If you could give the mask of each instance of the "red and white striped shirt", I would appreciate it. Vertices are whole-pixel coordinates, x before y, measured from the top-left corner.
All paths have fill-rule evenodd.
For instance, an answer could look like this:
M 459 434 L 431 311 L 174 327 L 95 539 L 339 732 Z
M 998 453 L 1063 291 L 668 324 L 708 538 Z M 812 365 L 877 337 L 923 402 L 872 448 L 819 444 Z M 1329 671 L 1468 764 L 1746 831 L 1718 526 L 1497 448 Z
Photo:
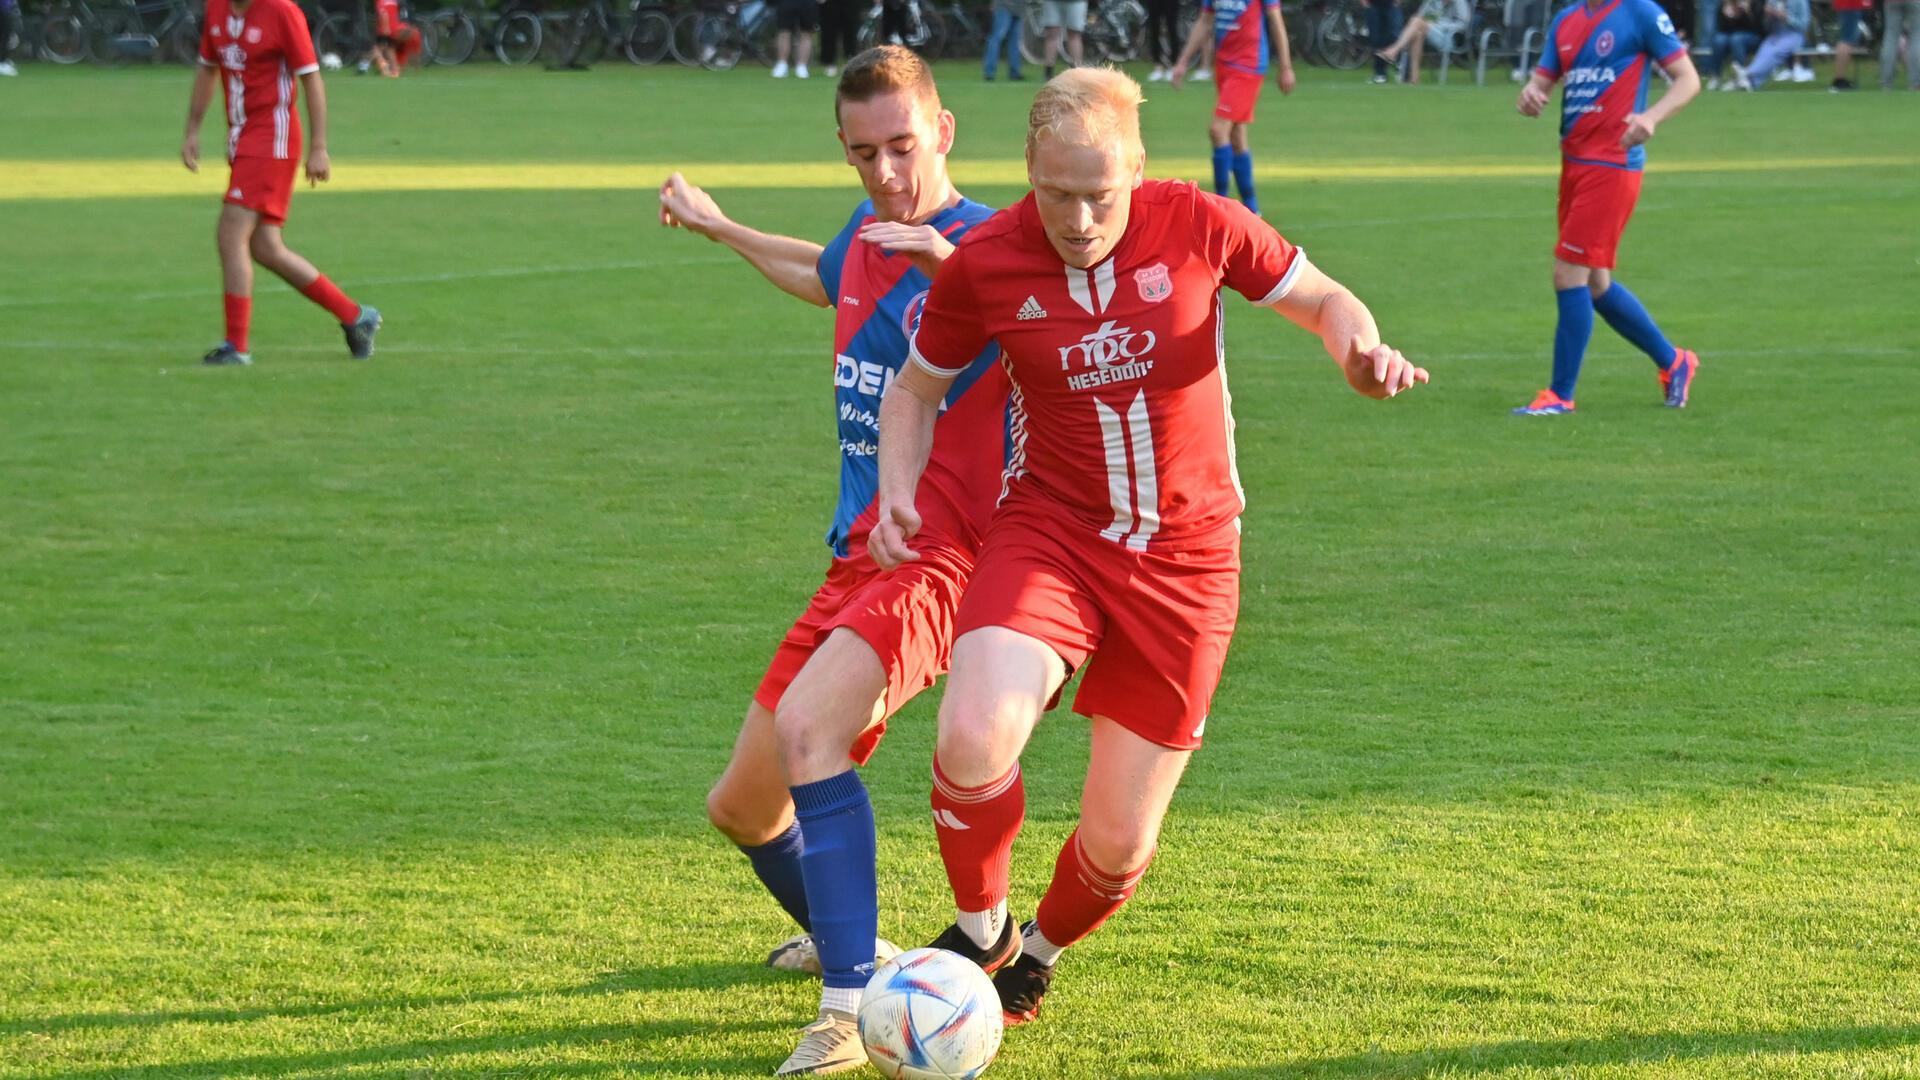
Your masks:
M 300 153 L 300 127 L 296 111 L 298 92 L 296 78 L 319 69 L 307 23 L 294 0 L 249 0 L 239 12 L 229 0 L 208 0 L 200 51 L 200 63 L 219 70 L 228 110 L 228 160 L 244 157 L 289 159 Z
M 1229 542 L 1245 507 L 1234 461 L 1233 422 L 1224 366 L 1221 288 L 1231 288 L 1257 303 L 1272 305 L 1284 297 L 1307 262 L 1299 251 L 1240 204 L 1201 192 L 1191 183 L 1148 181 L 1134 192 L 1127 229 L 1111 256 L 1090 270 L 1067 267 L 1049 245 L 1031 195 L 973 230 L 935 276 L 911 355 L 914 362 L 943 375 L 964 368 L 989 340 L 998 340 L 1012 377 L 1013 422 L 1005 499 L 1048 510 L 1072 525 L 1134 550 L 1187 550 Z

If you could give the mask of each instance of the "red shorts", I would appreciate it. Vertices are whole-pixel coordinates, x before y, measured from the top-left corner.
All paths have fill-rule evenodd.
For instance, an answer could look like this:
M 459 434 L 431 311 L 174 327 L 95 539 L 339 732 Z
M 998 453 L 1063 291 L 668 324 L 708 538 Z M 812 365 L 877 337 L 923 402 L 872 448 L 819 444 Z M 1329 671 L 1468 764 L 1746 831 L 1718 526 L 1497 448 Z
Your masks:
M 1072 669 L 1085 669 L 1072 706 L 1077 714 L 1107 717 L 1152 743 L 1180 750 L 1198 748 L 1237 618 L 1240 563 L 1237 535 L 1221 546 L 1174 552 L 1138 552 L 1054 520 L 1050 514 L 1007 503 L 994 520 L 957 619 L 956 637 L 983 627 L 1005 627 L 1047 643 Z
M 1265 80 L 1264 75 L 1236 70 L 1225 65 L 1216 64 L 1216 97 L 1215 116 L 1236 123 L 1249 123 L 1254 121 L 1256 104 Z
M 885 712 L 888 716 L 948 671 L 956 615 L 974 560 L 957 547 L 928 539 L 924 532 L 913 545 L 922 557 L 889 573 L 882 572 L 859 544 L 848 558 L 834 559 L 818 592 L 781 642 L 754 696 L 755 702 L 773 712 L 787 687 L 833 630 L 845 626 L 876 651 L 887 673 Z M 856 764 L 866 764 L 886 728 L 884 719 L 858 737 L 849 755 Z
M 257 211 L 265 224 L 284 226 L 300 162 L 297 148 L 287 160 L 257 157 L 243 157 L 232 160 L 230 179 L 224 202 Z
M 1636 170 L 1563 161 L 1558 210 L 1559 237 L 1554 253 L 1557 259 L 1589 268 L 1610 269 L 1615 265 L 1617 249 L 1640 192 L 1643 174 Z

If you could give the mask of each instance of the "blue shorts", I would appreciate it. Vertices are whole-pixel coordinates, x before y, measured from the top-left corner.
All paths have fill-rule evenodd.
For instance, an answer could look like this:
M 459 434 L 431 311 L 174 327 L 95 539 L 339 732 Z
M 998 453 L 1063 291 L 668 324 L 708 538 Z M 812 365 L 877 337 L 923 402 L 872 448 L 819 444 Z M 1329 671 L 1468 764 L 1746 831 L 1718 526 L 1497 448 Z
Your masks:
M 1840 42 L 1851 46 L 1860 44 L 1863 37 L 1863 12 L 1858 10 L 1844 10 L 1836 13 L 1838 17 L 1838 37 Z

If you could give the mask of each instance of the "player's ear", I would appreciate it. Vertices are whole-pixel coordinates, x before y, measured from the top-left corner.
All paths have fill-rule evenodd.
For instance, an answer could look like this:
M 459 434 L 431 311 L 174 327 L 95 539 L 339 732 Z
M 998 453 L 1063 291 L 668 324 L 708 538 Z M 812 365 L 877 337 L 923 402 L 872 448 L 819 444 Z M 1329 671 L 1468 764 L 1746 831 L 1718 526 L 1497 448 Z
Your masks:
M 955 140 L 957 125 L 956 117 L 951 111 L 942 109 L 938 115 L 937 120 L 939 136 L 937 143 L 937 153 L 944 155 L 949 154 Z

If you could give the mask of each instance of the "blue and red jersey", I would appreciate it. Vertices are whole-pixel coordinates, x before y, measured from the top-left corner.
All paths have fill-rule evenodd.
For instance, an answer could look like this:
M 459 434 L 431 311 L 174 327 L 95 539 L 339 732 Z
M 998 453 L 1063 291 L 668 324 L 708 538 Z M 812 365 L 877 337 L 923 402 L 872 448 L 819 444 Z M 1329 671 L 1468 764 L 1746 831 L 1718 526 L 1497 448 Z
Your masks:
M 1202 9 L 1213 13 L 1216 62 L 1231 68 L 1255 74 L 1264 74 L 1268 69 L 1272 48 L 1265 11 L 1281 9 L 1279 0 L 1202 0 Z
M 1557 13 L 1550 27 L 1547 46 L 1536 72 L 1550 79 L 1564 79 L 1561 132 L 1563 158 L 1571 162 L 1637 170 L 1644 169 L 1645 144 L 1627 150 L 1619 146 L 1627 115 L 1645 110 L 1649 80 L 1648 59 L 1666 65 L 1687 53 L 1669 16 L 1652 0 L 1582 0 Z
M 826 541 L 836 556 L 847 557 L 854 542 L 863 545 L 876 519 L 878 424 L 881 400 L 906 361 L 931 282 L 905 254 L 890 254 L 857 238 L 859 228 L 877 220 L 869 199 L 856 208 L 845 227 L 822 251 L 816 271 L 836 311 L 834 380 L 841 463 L 838 503 Z M 930 459 L 915 499 L 928 531 L 975 548 L 999 497 L 1006 454 L 1008 382 L 997 345 L 989 345 L 954 382 L 943 403 Z M 995 213 L 990 207 L 964 199 L 927 221 L 953 244 Z

